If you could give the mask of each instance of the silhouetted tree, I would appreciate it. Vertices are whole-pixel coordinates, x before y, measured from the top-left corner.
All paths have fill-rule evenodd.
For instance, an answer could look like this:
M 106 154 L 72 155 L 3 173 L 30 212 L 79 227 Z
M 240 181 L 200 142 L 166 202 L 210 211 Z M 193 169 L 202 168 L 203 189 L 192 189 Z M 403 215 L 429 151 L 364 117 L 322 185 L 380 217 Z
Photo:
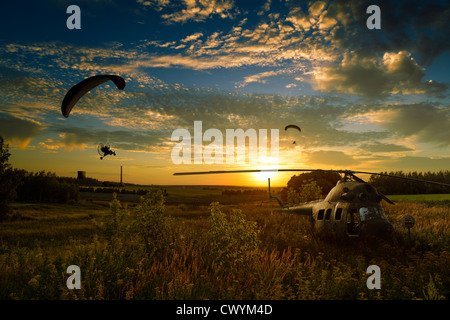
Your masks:
M 9 152 L 9 146 L 5 143 L 4 139 L 0 135 L 0 220 L 4 219 L 10 210 L 9 203 L 14 200 L 17 196 L 15 191 L 19 181 L 18 177 L 15 175 L 14 171 L 9 163 L 9 158 L 11 154 Z
M 286 187 L 281 192 L 281 197 L 283 201 L 288 201 L 288 193 L 290 193 L 291 200 L 301 201 L 299 197 L 297 200 L 294 193 L 299 195 L 302 193 L 300 189 L 314 181 L 314 185 L 309 186 L 314 188 L 314 194 L 319 196 L 326 196 L 330 190 L 334 187 L 341 177 L 338 173 L 333 172 L 321 171 L 313 171 L 311 172 L 301 173 L 301 174 L 292 176 L 288 182 Z M 308 200 L 301 200 L 304 201 L 308 201 L 315 200 L 308 196 Z M 322 190 L 318 194 L 317 190 Z
M 376 175 L 371 175 L 369 182 L 371 184 L 380 192 L 387 195 L 400 194 L 429 194 L 448 193 L 449 189 L 448 187 L 424 183 L 425 182 L 409 181 L 392 177 Z M 382 172 L 383 174 L 387 174 L 397 176 L 445 183 L 450 184 L 450 171 L 428 172 L 423 173 L 421 172 L 413 172 L 405 173 L 402 171 L 397 171 L 395 172 Z

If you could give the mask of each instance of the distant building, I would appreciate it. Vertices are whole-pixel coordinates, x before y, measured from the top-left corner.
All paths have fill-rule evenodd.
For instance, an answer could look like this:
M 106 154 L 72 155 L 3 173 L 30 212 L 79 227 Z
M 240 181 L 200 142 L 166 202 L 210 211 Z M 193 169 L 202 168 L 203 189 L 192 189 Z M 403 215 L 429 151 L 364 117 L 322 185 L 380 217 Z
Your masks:
M 78 174 L 77 179 L 79 180 L 81 179 L 85 179 L 86 177 L 86 171 L 78 171 Z

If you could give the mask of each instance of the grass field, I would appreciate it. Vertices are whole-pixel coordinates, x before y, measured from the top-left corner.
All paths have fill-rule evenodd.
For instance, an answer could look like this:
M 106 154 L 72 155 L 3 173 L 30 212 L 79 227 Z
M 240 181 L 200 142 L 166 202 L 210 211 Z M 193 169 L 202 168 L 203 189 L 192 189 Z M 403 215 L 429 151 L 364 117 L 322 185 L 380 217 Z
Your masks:
M 446 202 L 450 203 L 450 194 L 420 194 L 416 195 L 389 195 L 388 198 L 393 201 L 402 202 Z
M 233 195 L 221 194 L 225 191 L 234 190 L 256 190 L 265 191 L 265 188 L 255 188 L 249 187 L 243 188 L 232 186 L 161 186 L 167 192 L 166 203 L 172 205 L 204 205 L 208 206 L 211 202 L 218 201 L 224 204 L 241 203 L 247 201 L 267 200 L 269 196 L 265 193 L 254 195 Z M 112 201 L 112 193 L 86 192 L 81 192 L 81 199 L 91 201 Z M 139 201 L 140 195 L 136 194 L 122 194 L 118 193 L 117 197 L 121 202 L 135 203 Z M 122 190 L 122 189 L 135 191 L 140 190 L 150 190 L 153 186 L 126 186 L 122 188 L 110 189 L 113 190 Z M 274 188 L 276 190 L 281 188 Z
M 14 204 L 14 212 L 10 219 L 0 224 L 0 299 L 287 299 L 448 299 L 450 295 L 450 209 L 445 198 L 418 199 L 418 204 L 411 198 L 395 205 L 383 204 L 387 217 L 394 227 L 393 242 L 378 241 L 372 242 L 325 239 L 312 232 L 308 221 L 303 217 L 270 212 L 270 204 L 266 196 L 258 195 L 253 197 L 222 195 L 221 190 L 196 188 L 167 188 L 167 203 L 163 206 L 161 194 L 155 193 L 144 204 L 120 194 L 116 201 L 111 194 L 83 194 L 80 203 L 72 205 L 62 204 Z M 73 264 L 79 265 L 82 273 L 82 290 L 69 290 L 66 286 L 66 268 Z M 369 290 L 366 285 L 368 265 L 378 265 L 382 273 L 380 290 Z M 400 220 L 407 214 L 413 216 L 416 222 L 409 240 Z M 214 201 L 223 203 L 222 207 L 208 205 Z M 184 201 L 191 197 L 195 198 L 194 202 Z

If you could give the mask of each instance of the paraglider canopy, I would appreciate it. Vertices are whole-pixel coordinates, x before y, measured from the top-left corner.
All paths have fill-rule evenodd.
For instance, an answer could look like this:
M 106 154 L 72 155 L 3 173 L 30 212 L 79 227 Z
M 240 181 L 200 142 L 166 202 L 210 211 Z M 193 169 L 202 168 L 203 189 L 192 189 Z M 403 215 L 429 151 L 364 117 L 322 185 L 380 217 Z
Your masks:
M 88 78 L 73 86 L 66 94 L 63 100 L 61 107 L 61 111 L 64 117 L 68 117 L 72 109 L 77 102 L 82 96 L 95 87 L 105 82 L 110 80 L 114 82 L 117 88 L 121 90 L 125 88 L 125 81 L 122 77 L 115 75 L 97 75 Z
M 285 127 L 285 131 L 287 131 L 287 129 L 292 128 L 296 129 L 300 132 L 301 132 L 301 128 L 296 125 L 288 125 Z

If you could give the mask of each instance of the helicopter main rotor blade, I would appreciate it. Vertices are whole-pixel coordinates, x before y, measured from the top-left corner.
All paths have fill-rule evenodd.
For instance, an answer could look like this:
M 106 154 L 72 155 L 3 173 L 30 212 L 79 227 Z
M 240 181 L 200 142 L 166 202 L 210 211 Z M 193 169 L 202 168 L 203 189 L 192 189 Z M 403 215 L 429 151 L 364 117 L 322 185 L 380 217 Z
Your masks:
M 405 177 L 387 174 L 382 173 L 378 173 L 359 171 L 348 171 L 351 173 L 355 173 L 368 174 L 384 176 L 401 179 L 407 180 L 420 182 L 433 184 L 450 187 L 450 184 L 432 181 L 414 178 Z
M 388 198 L 383 194 L 377 191 L 380 196 L 386 201 L 390 204 L 395 205 L 395 203 Z
M 405 177 L 387 174 L 381 173 L 370 172 L 362 171 L 344 170 L 322 169 L 250 169 L 246 170 L 234 170 L 212 171 L 188 172 L 180 172 L 172 174 L 174 175 L 189 175 L 212 174 L 240 173 L 265 172 L 308 172 L 319 171 L 332 172 L 344 174 L 349 175 L 353 175 L 353 177 L 355 173 L 365 174 L 378 175 L 407 180 L 426 183 L 433 184 L 450 187 L 450 184 L 432 181 L 414 178 Z
M 210 174 L 216 174 L 235 173 L 243 173 L 264 172 L 292 172 L 297 171 L 301 172 L 310 171 L 332 171 L 339 172 L 342 170 L 332 170 L 310 169 L 249 169 L 247 170 L 233 170 L 215 171 L 211 171 L 189 172 L 180 172 L 172 174 L 174 175 L 189 175 Z

